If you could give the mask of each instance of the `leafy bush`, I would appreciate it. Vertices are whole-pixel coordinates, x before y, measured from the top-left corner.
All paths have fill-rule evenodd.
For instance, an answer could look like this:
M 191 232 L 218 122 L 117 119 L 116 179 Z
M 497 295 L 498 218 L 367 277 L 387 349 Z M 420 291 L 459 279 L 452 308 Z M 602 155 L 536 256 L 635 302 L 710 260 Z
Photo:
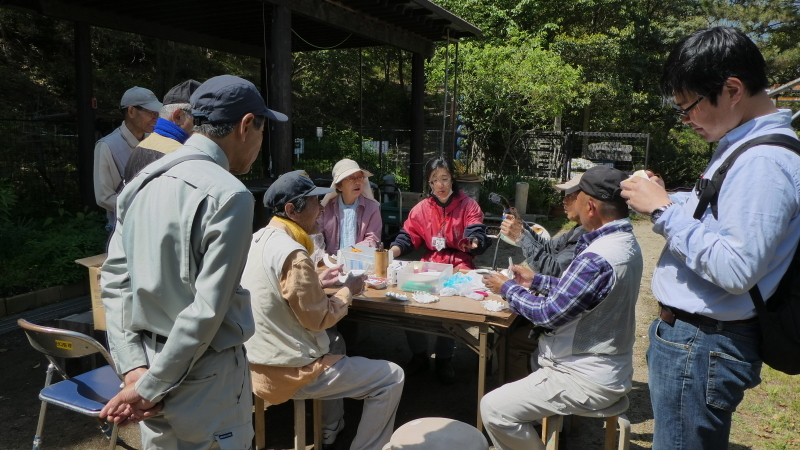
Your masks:
M 529 186 L 527 208 L 528 213 L 536 212 L 546 214 L 552 206 L 561 204 L 563 195 L 553 187 L 554 181 L 547 179 L 514 175 L 487 177 L 481 185 L 480 204 L 483 210 L 495 214 L 500 214 L 502 208 L 498 205 L 491 203 L 488 199 L 489 194 L 494 192 L 504 197 L 514 206 L 514 200 L 516 193 L 516 182 L 527 182 Z
M 48 287 L 80 281 L 86 277 L 86 270 L 73 261 L 103 252 L 107 236 L 104 229 L 105 217 L 94 211 L 85 210 L 74 214 L 59 208 L 58 216 L 48 218 L 40 223 L 29 220 L 20 219 L 15 223 L 8 222 L 0 223 L 0 239 L 4 244 L 0 249 L 0 297 L 7 297 Z
M 4 223 L 6 224 L 10 223 L 11 213 L 13 208 L 17 201 L 18 197 L 13 190 L 9 181 L 5 179 L 0 179 L 0 223 Z
M 717 145 L 707 143 L 695 132 L 689 128 L 670 130 L 667 143 L 654 138 L 650 168 L 662 176 L 668 188 L 692 187 L 707 165 Z

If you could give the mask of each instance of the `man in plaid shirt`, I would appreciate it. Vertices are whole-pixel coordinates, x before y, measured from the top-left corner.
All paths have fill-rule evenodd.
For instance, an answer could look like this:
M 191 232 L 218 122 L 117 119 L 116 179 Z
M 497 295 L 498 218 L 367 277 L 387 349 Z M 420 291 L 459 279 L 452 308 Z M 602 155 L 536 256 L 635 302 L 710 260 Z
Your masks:
M 498 450 L 545 448 L 532 426 L 534 421 L 553 415 L 569 415 L 607 408 L 625 396 L 631 390 L 633 345 L 635 337 L 635 307 L 642 275 L 643 262 L 640 248 L 633 234 L 626 203 L 620 196 L 620 183 L 628 177 L 623 172 L 606 166 L 596 166 L 586 172 L 579 183 L 580 191 L 574 207 L 587 233 L 580 238 L 575 249 L 575 258 L 560 278 L 534 273 L 529 269 L 514 265 L 514 281 L 496 273 L 483 279 L 492 291 L 501 293 L 513 310 L 544 330 L 539 339 L 539 369 L 521 380 L 507 384 L 486 395 L 481 402 L 481 413 L 486 429 Z

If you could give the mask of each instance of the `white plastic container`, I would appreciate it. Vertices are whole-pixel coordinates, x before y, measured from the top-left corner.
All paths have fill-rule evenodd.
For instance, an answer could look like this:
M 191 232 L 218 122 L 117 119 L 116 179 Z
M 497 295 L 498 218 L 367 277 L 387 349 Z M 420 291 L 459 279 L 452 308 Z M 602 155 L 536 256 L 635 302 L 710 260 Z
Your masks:
M 416 261 L 408 264 L 399 271 L 397 275 L 397 285 L 398 289 L 409 292 L 415 292 L 420 291 L 434 294 L 438 293 L 444 287 L 444 283 L 453 275 L 453 265 L 428 262 L 422 262 Z

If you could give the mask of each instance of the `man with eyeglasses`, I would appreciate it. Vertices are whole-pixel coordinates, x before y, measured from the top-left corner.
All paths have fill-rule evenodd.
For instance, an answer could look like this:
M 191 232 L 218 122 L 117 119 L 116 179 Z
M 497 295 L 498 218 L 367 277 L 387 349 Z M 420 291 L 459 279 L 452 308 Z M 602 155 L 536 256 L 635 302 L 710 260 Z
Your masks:
M 662 185 L 637 177 L 622 182 L 623 196 L 637 213 L 650 214 L 654 231 L 666 237 L 666 245 L 652 277 L 652 291 L 660 306 L 659 317 L 650 325 L 647 356 L 650 392 L 655 421 L 653 450 L 727 449 L 733 413 L 749 388 L 759 385 L 762 362 L 759 354 L 760 326 L 748 291 L 756 285 L 765 299 L 774 293 L 793 256 L 800 234 L 800 159 L 794 152 L 776 145 L 764 144 L 750 147 L 731 165 L 717 198 L 717 210 L 700 207 L 697 192 L 668 195 Z M 698 30 L 678 43 L 667 59 L 661 81 L 662 94 L 673 102 L 682 122 L 698 132 L 705 141 L 719 143 L 702 177 L 707 182 L 731 154 L 744 143 L 758 137 L 778 134 L 797 139 L 791 125 L 791 110 L 778 110 L 767 95 L 766 64 L 757 46 L 742 32 L 729 26 Z
M 93 167 L 95 196 L 97 204 L 107 210 L 108 223 L 106 227 L 110 232 L 114 220 L 118 188 L 122 182 L 125 168 L 134 149 L 149 133 L 153 132 L 162 104 L 151 90 L 139 87 L 132 87 L 125 92 L 120 102 L 120 106 L 124 119 L 122 124 L 110 134 L 100 139 L 95 146 Z

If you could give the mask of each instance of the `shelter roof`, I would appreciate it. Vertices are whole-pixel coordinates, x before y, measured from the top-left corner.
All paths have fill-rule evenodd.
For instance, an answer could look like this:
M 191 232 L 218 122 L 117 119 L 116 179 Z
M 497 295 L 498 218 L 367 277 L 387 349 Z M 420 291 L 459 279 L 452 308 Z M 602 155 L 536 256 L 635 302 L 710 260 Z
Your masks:
M 125 0 L 4 0 L 3 6 L 30 11 L 56 18 L 79 21 L 95 26 L 130 32 L 253 57 L 264 57 L 270 46 L 270 26 L 272 19 L 272 6 L 277 5 L 285 7 L 292 12 L 292 52 L 336 48 L 354 48 L 384 45 L 389 45 L 430 56 L 433 50 L 433 42 L 445 40 L 447 36 L 457 38 L 481 35 L 479 29 L 428 0 L 144 0 L 131 1 Z

